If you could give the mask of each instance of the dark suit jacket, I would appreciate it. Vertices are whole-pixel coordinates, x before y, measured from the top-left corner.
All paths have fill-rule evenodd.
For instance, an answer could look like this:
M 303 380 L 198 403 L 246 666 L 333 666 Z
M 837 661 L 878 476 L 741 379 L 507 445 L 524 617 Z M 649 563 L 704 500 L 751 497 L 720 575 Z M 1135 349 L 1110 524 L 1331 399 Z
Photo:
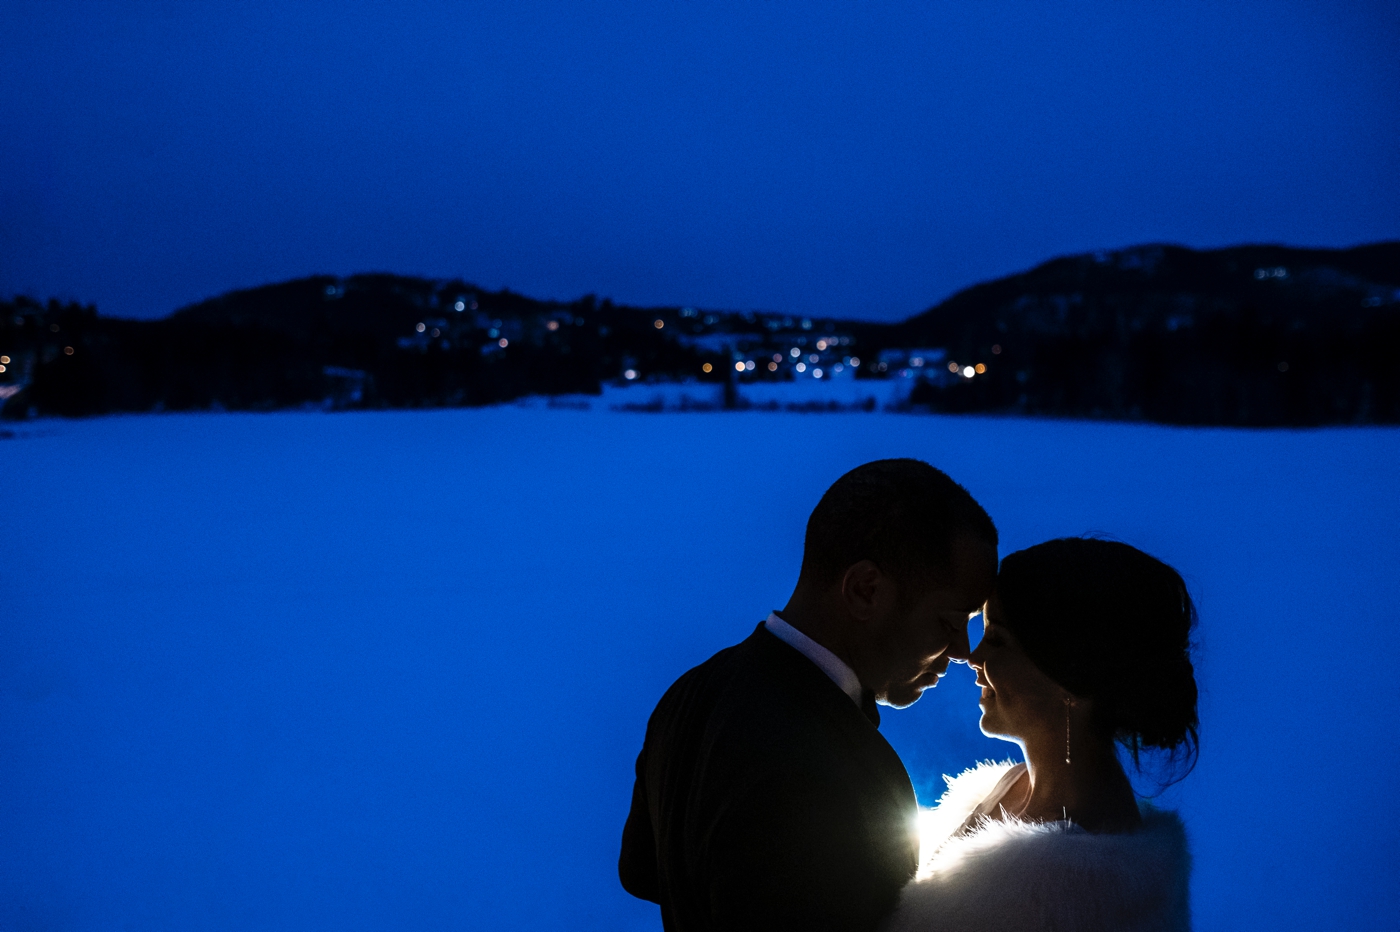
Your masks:
M 686 673 L 666 692 L 651 717 L 637 768 L 631 811 L 624 828 L 619 871 L 623 886 L 633 895 L 659 903 L 667 932 L 726 930 L 865 932 L 893 908 L 899 890 L 917 870 L 916 799 L 904 766 L 875 726 L 820 668 L 760 625 L 753 635 Z

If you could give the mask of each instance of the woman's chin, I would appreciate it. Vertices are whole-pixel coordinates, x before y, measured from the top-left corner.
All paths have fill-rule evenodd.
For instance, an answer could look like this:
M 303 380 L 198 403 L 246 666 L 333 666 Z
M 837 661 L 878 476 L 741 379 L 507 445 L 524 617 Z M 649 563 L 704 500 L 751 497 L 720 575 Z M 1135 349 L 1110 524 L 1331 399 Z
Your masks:
M 997 722 L 994 715 L 990 714 L 984 705 L 982 715 L 979 722 L 979 728 L 985 736 L 1002 740 L 1015 740 L 1005 733 L 1004 727 Z

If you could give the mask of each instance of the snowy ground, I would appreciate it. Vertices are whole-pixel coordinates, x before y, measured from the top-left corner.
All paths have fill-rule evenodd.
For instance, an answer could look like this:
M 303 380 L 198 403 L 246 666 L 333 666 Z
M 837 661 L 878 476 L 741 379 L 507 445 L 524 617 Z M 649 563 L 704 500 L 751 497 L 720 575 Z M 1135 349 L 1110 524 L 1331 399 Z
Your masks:
M 1005 552 L 1055 535 L 1107 531 L 1172 561 L 1191 581 L 1202 608 L 1203 755 L 1197 771 L 1169 795 L 1193 831 L 1198 929 L 1391 929 L 1399 912 L 1397 799 L 1400 633 L 1399 430 L 1258 432 L 878 414 L 637 414 L 514 406 L 481 410 L 328 414 L 160 416 L 29 423 L 0 444 L 0 504 L 6 545 L 0 571 L 0 930 L 202 930 L 659 929 L 655 908 L 629 899 L 614 881 L 615 848 L 646 716 L 666 685 L 684 669 L 748 633 L 794 583 L 805 515 L 830 480 L 863 460 L 898 454 L 928 458 L 967 485 L 1000 523 Z M 1010 749 L 978 736 L 971 676 L 958 667 L 941 688 L 884 725 L 927 800 L 940 773 Z

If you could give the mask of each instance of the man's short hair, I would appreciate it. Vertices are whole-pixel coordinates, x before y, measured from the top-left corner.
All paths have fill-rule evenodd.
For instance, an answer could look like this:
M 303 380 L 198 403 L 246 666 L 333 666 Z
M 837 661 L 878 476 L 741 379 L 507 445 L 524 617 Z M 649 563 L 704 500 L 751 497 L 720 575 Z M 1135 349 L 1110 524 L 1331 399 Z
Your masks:
M 844 474 L 827 490 L 808 519 L 801 576 L 822 585 L 838 580 L 852 564 L 867 559 L 898 580 L 952 579 L 953 541 L 966 535 L 985 542 L 995 549 L 999 536 L 989 515 L 963 487 L 937 468 L 914 458 L 874 460 Z

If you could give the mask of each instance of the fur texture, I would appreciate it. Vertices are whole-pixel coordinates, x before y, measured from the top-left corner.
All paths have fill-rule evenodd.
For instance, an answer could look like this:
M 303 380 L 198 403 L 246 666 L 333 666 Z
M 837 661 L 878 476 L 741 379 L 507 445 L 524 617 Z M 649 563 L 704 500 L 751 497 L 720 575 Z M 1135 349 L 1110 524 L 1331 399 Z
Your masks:
M 922 815 L 923 847 L 920 875 L 904 888 L 897 909 L 884 926 L 884 932 L 986 932 L 1041 930 L 1064 932 L 1178 932 L 1190 928 L 1188 892 L 1190 861 L 1183 824 L 1176 815 L 1142 804 L 1143 826 L 1128 834 L 1091 834 L 1071 824 L 984 820 L 971 834 L 950 838 L 1012 765 L 984 763 L 956 778 L 948 778 L 949 787 L 936 808 Z

